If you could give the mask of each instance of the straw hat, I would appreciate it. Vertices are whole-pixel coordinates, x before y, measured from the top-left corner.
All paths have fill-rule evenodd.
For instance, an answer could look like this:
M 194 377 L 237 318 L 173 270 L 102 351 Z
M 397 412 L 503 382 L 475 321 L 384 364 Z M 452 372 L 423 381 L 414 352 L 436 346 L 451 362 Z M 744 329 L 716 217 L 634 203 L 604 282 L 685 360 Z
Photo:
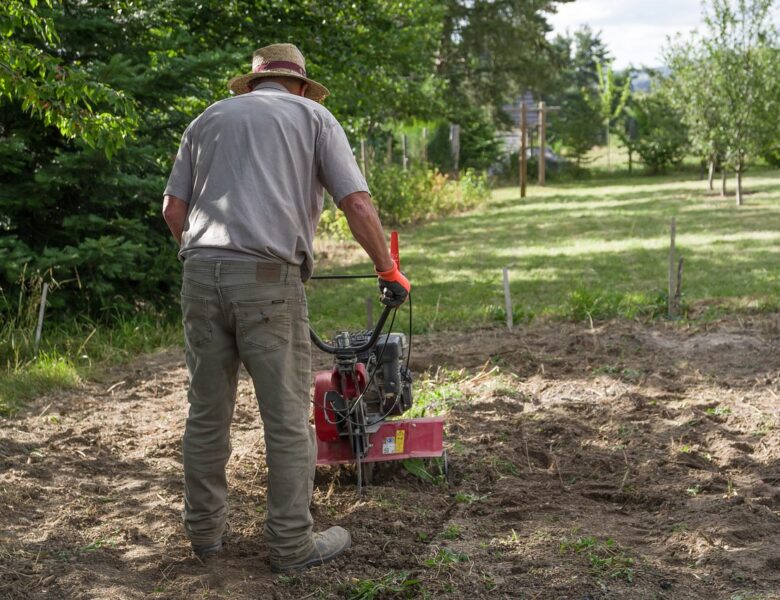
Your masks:
M 258 79 L 266 77 L 277 76 L 293 77 L 309 84 L 304 97 L 321 102 L 329 95 L 328 89 L 307 77 L 305 65 L 305 59 L 297 47 L 292 44 L 283 43 L 269 45 L 254 52 L 252 62 L 252 72 L 232 78 L 228 84 L 229 89 L 237 95 L 243 94 L 252 91 L 251 84 Z

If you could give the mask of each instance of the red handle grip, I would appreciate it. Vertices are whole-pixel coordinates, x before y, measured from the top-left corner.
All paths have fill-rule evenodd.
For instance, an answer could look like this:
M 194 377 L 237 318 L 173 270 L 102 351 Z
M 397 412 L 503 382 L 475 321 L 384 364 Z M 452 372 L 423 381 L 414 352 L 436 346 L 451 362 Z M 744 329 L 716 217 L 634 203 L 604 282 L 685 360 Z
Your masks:
M 400 270 L 401 266 L 400 263 L 399 244 L 398 231 L 392 231 L 390 238 L 390 251 L 391 257 L 397 268 Z

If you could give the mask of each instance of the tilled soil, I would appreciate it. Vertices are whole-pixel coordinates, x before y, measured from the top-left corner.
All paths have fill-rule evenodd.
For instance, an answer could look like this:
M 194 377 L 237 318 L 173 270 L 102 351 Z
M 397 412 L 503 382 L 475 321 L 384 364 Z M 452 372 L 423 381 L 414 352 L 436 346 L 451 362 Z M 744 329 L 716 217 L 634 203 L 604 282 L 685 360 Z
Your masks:
M 508 333 L 501 329 L 415 337 L 412 367 L 443 384 L 437 401 L 450 405 L 446 433 L 451 481 L 421 479 L 397 465 L 379 468 L 374 485 L 358 497 L 351 468 L 319 469 L 313 510 L 318 529 L 339 523 L 353 532 L 353 549 L 333 563 L 291 577 L 271 574 L 262 537 L 266 475 L 261 425 L 249 380 L 242 379 L 233 428 L 234 453 L 229 465 L 232 534 L 226 551 L 204 564 L 191 556 L 180 525 L 181 487 L 180 440 L 186 408 L 186 372 L 179 349 L 145 357 L 72 390 L 40 398 L 19 415 L 0 421 L 0 598 L 64 598 L 348 598 L 707 599 L 780 599 L 780 434 L 778 416 L 780 365 L 778 315 L 765 315 L 692 328 L 680 325 L 613 322 L 591 328 L 575 324 L 539 323 Z

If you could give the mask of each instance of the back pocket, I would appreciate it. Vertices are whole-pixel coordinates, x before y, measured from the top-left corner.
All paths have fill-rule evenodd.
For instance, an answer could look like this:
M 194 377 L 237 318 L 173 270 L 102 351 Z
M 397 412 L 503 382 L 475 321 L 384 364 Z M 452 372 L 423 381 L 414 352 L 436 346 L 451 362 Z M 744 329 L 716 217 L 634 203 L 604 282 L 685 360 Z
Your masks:
M 234 310 L 242 341 L 252 346 L 267 350 L 274 350 L 286 344 L 290 338 L 291 321 L 288 302 L 282 298 L 277 300 L 253 301 L 243 301 L 233 302 Z
M 181 294 L 181 301 L 185 339 L 190 346 L 201 346 L 211 341 L 212 337 L 212 330 L 211 323 L 208 317 L 208 307 L 207 300 L 203 298 L 194 297 Z

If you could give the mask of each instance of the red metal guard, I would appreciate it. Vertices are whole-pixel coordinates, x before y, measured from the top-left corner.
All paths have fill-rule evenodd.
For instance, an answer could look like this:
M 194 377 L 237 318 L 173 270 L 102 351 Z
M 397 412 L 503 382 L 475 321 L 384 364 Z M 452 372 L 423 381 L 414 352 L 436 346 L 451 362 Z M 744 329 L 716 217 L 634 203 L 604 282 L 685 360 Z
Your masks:
M 334 410 L 325 400 L 325 396 L 328 391 L 337 391 L 341 388 L 339 380 L 340 376 L 338 370 L 317 372 L 315 379 L 314 402 L 314 410 L 315 428 L 318 440 L 329 442 L 339 440 L 339 434 L 336 424 L 336 415 Z M 361 391 L 365 389 L 367 380 L 367 375 L 364 364 L 359 363 L 354 366 L 357 379 L 357 388 L 351 376 L 347 377 L 345 384 L 344 396 L 354 398 L 358 397 Z
M 443 453 L 443 433 L 444 417 L 424 417 L 422 418 L 384 421 L 377 431 L 369 436 L 369 450 L 361 462 L 375 462 L 401 460 L 412 458 L 421 458 L 440 457 Z M 355 457 L 349 442 L 345 437 L 338 440 L 327 441 L 318 436 L 318 454 L 317 465 L 355 463 Z

